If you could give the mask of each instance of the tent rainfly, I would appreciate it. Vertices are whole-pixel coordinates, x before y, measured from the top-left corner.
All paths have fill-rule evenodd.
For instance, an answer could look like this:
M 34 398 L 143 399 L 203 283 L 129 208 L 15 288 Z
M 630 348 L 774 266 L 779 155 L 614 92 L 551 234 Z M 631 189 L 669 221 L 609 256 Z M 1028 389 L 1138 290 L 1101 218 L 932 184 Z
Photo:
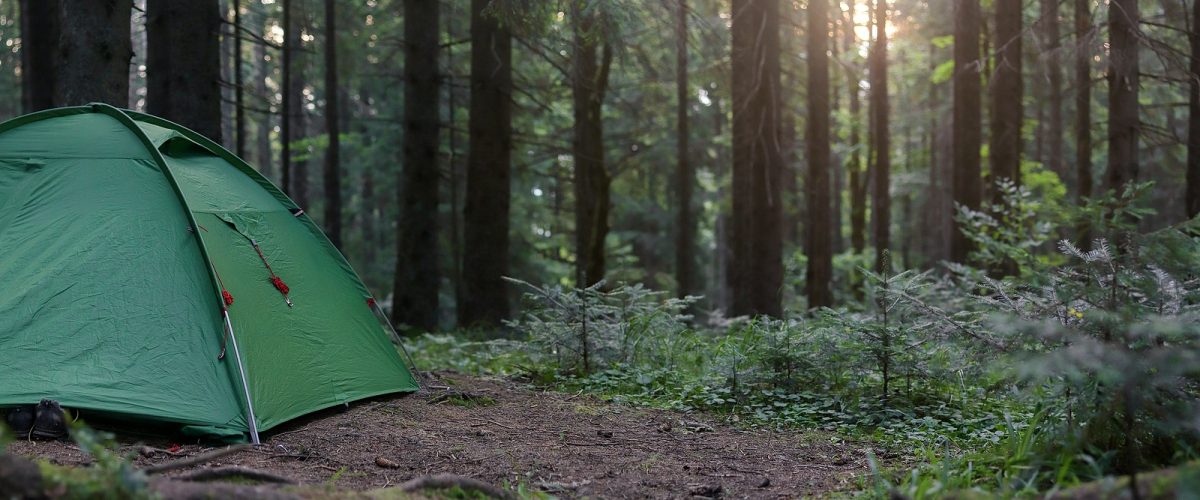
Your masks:
M 392 333 L 373 298 L 342 255 L 295 203 L 245 162 L 201 135 L 163 119 L 99 104 L 35 112 L 0 124 L 0 407 L 37 403 L 42 398 L 58 399 L 63 406 L 138 421 L 180 425 L 184 434 L 258 442 L 258 433 L 304 414 L 376 395 L 415 391 L 418 386 L 389 337 Z

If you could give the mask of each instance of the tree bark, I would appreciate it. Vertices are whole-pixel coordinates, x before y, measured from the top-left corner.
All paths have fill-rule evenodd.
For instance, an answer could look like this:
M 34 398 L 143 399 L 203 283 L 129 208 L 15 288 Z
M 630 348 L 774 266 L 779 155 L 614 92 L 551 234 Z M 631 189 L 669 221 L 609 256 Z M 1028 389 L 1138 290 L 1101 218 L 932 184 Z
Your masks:
M 439 105 L 440 87 L 438 71 L 439 33 L 439 3 L 422 0 L 404 0 L 405 58 L 404 68 L 405 86 L 403 166 L 399 197 L 398 252 L 392 315 L 395 323 L 426 331 L 437 329 L 438 320 L 439 260 L 438 254 L 439 155 Z
M 954 48 L 955 68 L 953 86 L 953 133 L 952 144 L 955 169 L 953 183 L 954 202 L 975 211 L 979 209 L 981 200 L 980 155 L 981 135 L 981 85 L 979 72 L 984 65 L 980 60 L 980 48 L 979 44 L 981 17 L 979 0 L 957 0 L 955 16 Z M 965 263 L 972 246 L 963 234 L 956 221 L 951 237 L 950 259 L 954 262 Z
M 832 258 L 829 172 L 830 168 L 830 117 L 828 55 L 829 30 L 828 25 L 828 0 L 809 0 L 807 12 L 808 83 L 807 102 L 807 134 L 808 177 L 805 184 L 808 209 L 807 234 L 805 238 L 807 258 L 806 290 L 809 308 L 830 307 L 833 302 L 831 283 L 832 279 Z
M 855 254 L 860 254 L 865 250 L 866 236 L 866 180 L 862 166 L 860 127 L 861 120 L 860 75 L 853 65 L 847 64 L 845 68 L 848 85 L 850 120 L 849 143 L 850 151 L 848 164 L 850 205 L 851 246 Z M 852 24 L 856 8 L 856 0 L 848 0 L 848 18 Z M 854 27 L 848 30 L 847 47 L 855 45 Z
M 1186 183 L 1186 216 L 1191 219 L 1200 213 L 1200 2 L 1192 2 L 1192 21 L 1189 36 L 1191 54 L 1189 82 L 1189 100 Z
M 328 144 L 325 155 L 324 176 L 324 214 L 325 232 L 336 248 L 342 248 L 342 206 L 341 185 L 339 107 L 338 99 L 340 94 L 338 80 L 336 14 L 334 0 L 324 0 L 325 26 L 325 48 L 324 52 L 325 78 L 325 122 Z
M 998 188 L 1002 179 L 1007 179 L 1015 184 L 1020 185 L 1021 125 L 1023 120 L 1022 103 L 1021 0 L 995 0 L 995 74 L 990 95 L 992 106 L 990 116 L 992 125 L 989 140 L 989 158 L 991 162 L 991 176 L 994 186 L 992 190 L 995 203 L 1002 203 L 1002 192 Z
M 241 0 L 232 0 L 233 12 L 233 39 L 234 61 L 233 65 L 235 121 L 235 152 L 239 158 L 245 158 L 246 152 L 246 128 L 244 95 L 245 85 L 244 80 L 243 45 L 241 9 Z
M 675 249 L 677 296 L 681 298 L 694 293 L 697 287 L 695 272 L 695 242 L 696 220 L 693 207 L 694 173 L 690 160 L 688 107 L 690 102 L 688 75 L 688 32 L 687 17 L 688 9 L 686 0 L 678 0 L 677 5 L 676 34 L 676 58 L 677 138 L 676 149 L 677 163 L 676 196 L 677 212 Z
M 58 67 L 58 59 L 56 55 L 59 41 L 59 0 L 21 0 L 21 62 L 23 111 L 27 113 L 56 107 L 55 92 Z
M 60 33 L 57 58 L 52 59 L 57 68 L 55 104 L 63 106 L 83 105 L 92 102 L 101 102 L 123 108 L 128 107 L 129 65 L 132 55 L 130 32 L 131 0 L 60 0 Z
M 1045 129 L 1045 139 L 1048 145 L 1046 163 L 1049 170 L 1055 173 L 1066 182 L 1068 175 L 1064 165 L 1063 112 L 1063 70 L 1060 64 L 1061 45 L 1060 41 L 1059 4 L 1058 0 L 1040 0 L 1045 46 L 1045 57 L 1048 81 L 1048 125 Z
M 255 125 L 256 135 L 256 157 L 260 171 L 265 176 L 279 183 L 279 178 L 273 175 L 273 154 L 271 148 L 271 140 L 272 122 L 278 119 L 276 113 L 272 112 L 269 106 L 264 106 L 260 119 Z M 267 82 L 272 73 L 272 69 L 267 60 L 267 46 L 262 43 L 254 43 L 252 52 L 256 69 L 254 87 L 256 93 L 261 97 L 266 98 L 271 95 Z M 268 28 L 268 19 L 266 15 L 260 15 L 259 33 L 265 32 Z
M 1093 29 L 1092 15 L 1090 9 L 1090 0 L 1075 0 L 1074 22 L 1075 26 L 1075 39 L 1078 46 L 1074 62 L 1076 95 L 1075 104 L 1075 118 L 1077 186 L 1077 201 L 1082 204 L 1086 199 L 1091 197 L 1093 189 L 1091 125 L 1091 92 L 1092 84 L 1091 61 L 1091 33 Z
M 777 0 L 734 0 L 732 6 L 732 29 L 733 163 L 732 268 L 732 315 L 781 315 L 782 255 L 781 151 L 778 141 L 780 134 L 780 54 L 779 9 Z
M 296 162 L 292 155 L 296 143 L 308 136 L 310 124 L 307 119 L 306 98 L 304 94 L 305 82 L 306 54 L 302 34 L 308 24 L 303 2 L 297 4 L 294 0 L 291 9 L 290 24 L 285 23 L 285 42 L 289 40 L 290 74 L 286 84 L 287 89 L 286 97 L 289 109 L 285 115 L 289 124 L 289 129 L 283 136 L 288 147 L 291 176 L 289 196 L 301 207 L 309 205 L 309 189 L 308 164 L 312 159 Z
M 146 10 L 147 50 L 147 95 L 146 108 L 148 113 L 176 122 L 201 134 L 217 143 L 221 143 L 221 103 L 220 12 L 217 0 L 196 0 L 185 2 L 170 0 L 148 0 Z
M 1138 87 L 1139 83 L 1138 42 L 1138 0 L 1111 0 L 1108 17 L 1110 41 L 1109 74 L 1109 117 L 1108 162 L 1104 188 L 1119 194 L 1126 184 L 1137 180 L 1139 167 L 1137 150 L 1139 126 Z
M 613 55 L 611 46 L 607 41 L 594 12 L 583 12 L 577 6 L 574 12 L 574 62 L 572 82 L 574 125 L 573 151 L 576 236 L 576 263 L 577 285 L 581 287 L 590 286 L 604 279 L 606 267 L 605 254 L 605 240 L 609 230 L 610 192 L 611 181 L 604 159 L 602 109 Z
M 281 103 L 280 136 L 281 147 L 280 160 L 280 171 L 282 190 L 291 196 L 294 192 L 292 184 L 291 148 L 293 104 L 294 100 L 292 94 L 293 88 L 292 81 L 293 53 L 300 38 L 294 32 L 296 25 L 292 20 L 294 14 L 291 0 L 282 0 L 282 23 L 285 30 L 281 52 Z
M 887 70 L 887 0 L 876 0 L 876 32 L 870 74 L 871 86 L 870 103 L 874 119 L 872 136 L 873 140 L 874 174 L 872 206 L 874 239 L 876 250 L 876 272 L 883 272 L 889 264 L 888 253 L 890 245 L 890 171 L 891 167 L 890 150 L 889 113 Z
M 460 326 L 499 326 L 510 314 L 509 302 L 503 277 L 509 274 L 512 125 L 512 59 L 511 35 L 505 25 L 486 11 L 490 0 L 471 0 L 471 90 L 469 108 L 467 175 L 464 214 L 463 295 L 458 318 Z

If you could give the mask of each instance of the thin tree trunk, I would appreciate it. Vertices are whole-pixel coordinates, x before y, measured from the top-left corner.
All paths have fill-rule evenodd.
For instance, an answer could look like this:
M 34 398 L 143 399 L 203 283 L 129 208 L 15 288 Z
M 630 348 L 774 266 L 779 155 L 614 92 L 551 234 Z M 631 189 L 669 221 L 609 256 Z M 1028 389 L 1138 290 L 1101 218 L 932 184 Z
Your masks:
M 291 156 L 297 142 L 308 136 L 310 124 L 307 119 L 304 72 L 306 55 L 302 34 L 308 23 L 303 1 L 297 4 L 293 0 L 290 22 L 285 31 L 285 42 L 290 37 L 290 74 L 286 84 L 287 88 L 286 95 L 288 110 L 286 118 L 290 125 L 287 133 L 282 135 L 288 148 L 291 180 L 289 195 L 300 207 L 308 206 L 309 187 L 308 166 L 312 158 L 297 162 Z
M 57 51 L 59 42 L 59 0 L 20 0 L 21 40 L 21 63 L 23 110 L 28 113 L 56 107 L 55 93 L 58 65 Z
M 464 289 L 462 269 L 463 251 L 462 234 L 460 226 L 462 210 L 461 197 L 463 173 L 460 171 L 457 144 L 456 112 L 458 108 L 454 77 L 452 71 L 444 75 L 447 100 L 447 113 L 446 122 L 449 126 L 447 132 L 447 162 L 449 197 L 449 209 L 445 216 L 448 230 L 451 262 L 449 276 L 453 292 L 456 314 L 464 301 Z M 445 59 L 448 68 L 454 67 L 453 42 L 455 38 L 453 18 L 456 14 L 453 6 L 449 6 L 449 12 L 442 16 L 445 20 L 445 36 L 447 41 L 444 46 L 446 55 Z
M 1048 92 L 1048 125 L 1045 129 L 1045 139 L 1048 143 L 1046 163 L 1050 171 L 1054 172 L 1066 181 L 1068 172 L 1066 172 L 1064 163 L 1063 114 L 1062 93 L 1063 71 L 1060 65 L 1060 53 L 1061 49 L 1059 15 L 1059 0 L 1040 0 L 1046 52 L 1045 56 L 1049 87 Z
M 509 301 L 503 277 L 509 274 L 512 125 L 512 60 L 511 35 L 506 26 L 485 11 L 490 0 L 471 0 L 471 83 L 466 191 L 464 214 L 463 299 L 459 312 L 459 326 L 497 326 L 510 315 Z
M 876 272 L 884 272 L 888 267 L 888 252 L 890 245 L 890 171 L 891 167 L 890 152 L 889 111 L 887 69 L 887 0 L 876 0 L 876 33 L 870 74 L 871 84 L 871 104 L 874 128 L 872 135 L 874 146 L 874 179 L 872 203 L 873 223 L 873 230 L 876 249 Z
M 294 14 L 291 0 L 282 0 L 282 21 L 285 31 L 281 53 L 281 114 L 280 139 L 281 145 L 280 162 L 281 182 L 283 191 L 289 195 L 293 195 L 291 157 L 291 135 L 293 98 L 291 94 L 294 88 L 292 83 L 293 52 L 296 48 L 295 43 L 300 40 L 298 36 L 294 36 L 295 24 L 292 20 Z
M 999 187 L 1001 180 L 1005 179 L 1020 185 L 1021 125 L 1023 120 L 1022 103 L 1021 0 L 995 0 L 995 75 L 990 94 L 992 108 L 990 113 L 991 125 L 989 152 L 994 202 L 1003 202 Z
M 325 22 L 325 47 L 324 54 L 325 76 L 325 121 L 328 146 L 326 150 L 324 170 L 324 214 L 325 232 L 335 247 L 342 248 L 342 208 L 340 158 L 339 95 L 337 53 L 336 13 L 334 0 L 324 0 Z
M 715 308 L 723 312 L 732 311 L 731 287 L 732 283 L 730 270 L 732 257 L 731 244 L 731 217 L 728 211 L 722 210 L 717 213 L 714 228 L 715 251 L 713 256 L 715 295 Z M 712 98 L 713 137 L 721 137 L 724 132 L 726 111 L 723 107 L 723 102 L 719 96 L 714 94 Z M 718 179 L 724 178 L 728 163 L 722 149 L 718 149 L 717 156 L 713 170 L 714 176 Z M 719 206 L 727 206 L 728 195 L 729 191 L 723 182 L 717 184 L 714 202 Z
M 1192 22 L 1189 36 L 1191 55 L 1190 65 L 1189 86 L 1188 128 L 1186 185 L 1186 214 L 1189 219 L 1200 213 L 1200 2 L 1192 2 Z
M 1138 0 L 1111 0 L 1108 17 L 1110 41 L 1109 74 L 1109 121 L 1108 162 L 1104 188 L 1119 194 L 1126 184 L 1137 180 L 1139 167 L 1137 150 L 1139 126 L 1138 87 L 1139 83 L 1138 45 Z
M 866 236 L 866 181 L 862 166 L 860 127 L 861 120 L 860 77 L 854 66 L 849 64 L 845 67 L 848 85 L 850 123 L 849 140 L 850 154 L 847 168 L 849 172 L 851 241 L 851 246 L 855 254 L 860 254 L 865 250 Z M 853 22 L 856 6 L 856 0 L 848 0 L 848 18 Z M 853 27 L 848 30 L 847 47 L 856 43 Z
M 273 159 L 271 145 L 272 122 L 278 119 L 276 113 L 272 112 L 270 105 L 264 105 L 264 110 L 261 114 L 260 121 L 255 125 L 257 148 L 256 158 L 261 173 L 274 181 L 278 182 L 279 178 L 273 175 Z M 266 45 L 262 43 L 257 43 L 252 46 L 256 69 L 254 88 L 256 93 L 268 103 L 273 101 L 266 82 L 271 77 L 272 71 L 267 59 Z M 258 24 L 259 33 L 264 33 L 268 27 L 268 17 L 264 12 Z
M 437 224 L 440 173 L 438 152 L 439 144 L 439 103 L 440 89 L 438 70 L 439 34 L 439 3 L 422 0 L 404 0 L 405 54 L 404 158 L 399 200 L 400 206 L 397 262 L 392 315 L 395 323 L 426 331 L 436 329 L 438 321 L 439 262 Z
M 831 201 L 831 242 L 832 254 L 836 255 L 842 253 L 845 249 L 845 243 L 842 231 L 842 194 L 844 187 L 844 171 L 845 161 L 841 154 L 833 153 L 830 158 L 831 178 L 831 184 L 829 194 Z M 835 3 L 833 12 L 829 14 L 831 23 L 830 52 L 835 61 L 851 46 L 839 47 L 839 33 L 844 37 L 846 31 L 850 29 L 843 21 L 840 3 Z M 843 87 L 839 86 L 836 72 L 831 72 L 830 77 L 830 108 L 834 116 L 831 120 L 831 141 L 840 140 L 840 128 L 835 114 L 841 112 L 841 91 Z
M 781 148 L 778 142 L 780 135 L 780 63 L 779 6 L 777 0 L 734 0 L 732 7 L 732 29 L 733 160 L 732 273 L 733 295 L 732 314 L 781 316 L 782 250 Z
M 1091 59 L 1091 33 L 1093 29 L 1092 15 L 1090 9 L 1090 0 L 1075 0 L 1075 36 L 1077 47 L 1075 60 L 1076 114 L 1075 118 L 1077 190 L 1076 195 L 1077 202 L 1082 204 L 1093 195 L 1091 124 L 1091 90 L 1092 86 Z M 1081 235 L 1081 243 L 1090 245 L 1090 238 L 1086 229 Z
M 232 0 L 234 13 L 233 24 L 234 68 L 233 66 L 235 111 L 235 152 L 239 158 L 244 158 L 246 154 L 246 129 L 244 91 L 243 44 L 241 10 L 241 0 Z
M 168 0 L 147 0 L 147 112 L 181 124 L 220 144 L 222 135 L 220 31 L 221 21 L 219 6 L 217 0 L 198 0 L 183 2 Z
M 677 165 L 676 192 L 677 196 L 676 261 L 677 296 L 681 298 L 694 293 L 696 289 L 695 264 L 695 216 L 692 204 L 695 177 L 690 161 L 688 106 L 690 102 L 688 83 L 688 30 L 687 19 L 688 9 L 686 0 L 678 0 L 676 26 L 676 56 L 677 140 L 676 147 Z
M 100 102 L 123 108 L 128 107 L 129 64 L 132 57 L 130 23 L 132 0 L 60 0 L 60 33 L 57 56 L 52 60 L 57 68 L 55 105 L 69 106 Z
M 218 0 L 217 14 L 218 22 L 217 34 L 219 39 L 217 52 L 219 63 L 218 83 L 221 137 L 224 142 L 217 142 L 230 151 L 235 149 L 235 116 L 236 112 L 235 89 L 228 83 L 233 81 L 234 67 L 233 52 L 234 52 L 236 29 L 227 18 L 230 13 L 231 0 Z
M 954 44 L 955 72 L 953 82 L 953 134 L 952 143 L 954 163 L 953 190 L 955 203 L 977 211 L 980 207 L 981 191 L 980 147 L 981 143 L 981 92 L 980 71 L 981 67 L 979 42 L 981 19 L 979 0 L 960 0 L 956 2 Z M 953 262 L 966 263 L 972 245 L 959 229 L 956 221 L 951 237 L 950 258 Z
M 807 98 L 807 135 L 808 176 L 805 184 L 808 207 L 808 229 L 805 240 L 808 259 L 806 281 L 809 308 L 830 307 L 833 301 L 831 285 L 832 277 L 832 261 L 829 172 L 830 168 L 830 117 L 828 55 L 828 0 L 810 0 L 807 12 L 808 87 Z
M 575 19 L 574 48 L 575 52 L 572 87 L 574 111 L 574 133 L 573 148 L 575 169 L 574 178 L 576 237 L 576 263 L 577 285 L 581 287 L 590 286 L 604 279 L 606 267 L 605 258 L 605 240 L 609 230 L 610 192 L 611 181 L 604 159 L 602 109 L 613 55 L 611 45 L 605 40 L 595 12 L 572 12 Z

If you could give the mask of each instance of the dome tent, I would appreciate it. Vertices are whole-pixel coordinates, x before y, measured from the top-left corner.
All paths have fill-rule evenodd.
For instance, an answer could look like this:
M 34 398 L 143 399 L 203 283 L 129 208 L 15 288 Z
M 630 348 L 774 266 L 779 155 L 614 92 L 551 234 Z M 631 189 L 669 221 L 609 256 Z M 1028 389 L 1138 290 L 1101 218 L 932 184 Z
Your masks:
M 391 332 L 365 286 L 313 221 L 275 186 L 240 159 L 204 137 L 169 121 L 100 104 L 35 112 L 0 124 L 0 408 L 35 403 L 44 398 L 58 399 L 63 406 L 130 419 L 181 425 L 185 433 L 258 440 L 258 432 L 310 412 L 382 394 L 415 391 L 418 385 L 388 337 Z

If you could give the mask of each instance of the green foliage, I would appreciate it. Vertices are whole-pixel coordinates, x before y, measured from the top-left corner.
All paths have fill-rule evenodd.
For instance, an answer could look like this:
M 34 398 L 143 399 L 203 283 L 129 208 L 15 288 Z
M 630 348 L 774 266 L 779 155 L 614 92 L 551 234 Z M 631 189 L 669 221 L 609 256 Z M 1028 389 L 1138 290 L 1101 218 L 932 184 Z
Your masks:
M 539 287 L 522 281 L 509 279 L 532 290 L 524 296 L 527 303 L 526 314 L 520 319 L 505 324 L 528 335 L 528 343 L 536 359 L 550 362 L 561 370 L 584 375 L 590 374 L 596 366 L 653 360 L 671 367 L 676 337 L 687 329 L 685 322 L 691 318 L 683 312 L 696 298 L 662 300 L 664 293 L 650 290 L 641 285 L 621 285 L 606 291 L 604 281 L 587 288 L 566 289 L 560 286 Z
M 953 76 L 955 66 L 953 60 L 948 60 L 938 65 L 933 71 L 930 76 L 931 83 L 936 84 L 944 83 L 950 80 Z
M 1051 239 L 1055 225 L 1045 217 L 1044 205 L 1048 198 L 1038 196 L 1026 186 L 1018 186 L 1008 179 L 1000 179 L 995 188 L 1000 192 L 1000 201 L 986 204 L 978 211 L 959 205 L 955 218 L 964 235 L 974 243 L 975 247 L 970 256 L 971 260 L 986 269 L 1001 269 L 1013 265 L 1022 272 L 1031 272 L 1041 267 L 1034 251 Z

